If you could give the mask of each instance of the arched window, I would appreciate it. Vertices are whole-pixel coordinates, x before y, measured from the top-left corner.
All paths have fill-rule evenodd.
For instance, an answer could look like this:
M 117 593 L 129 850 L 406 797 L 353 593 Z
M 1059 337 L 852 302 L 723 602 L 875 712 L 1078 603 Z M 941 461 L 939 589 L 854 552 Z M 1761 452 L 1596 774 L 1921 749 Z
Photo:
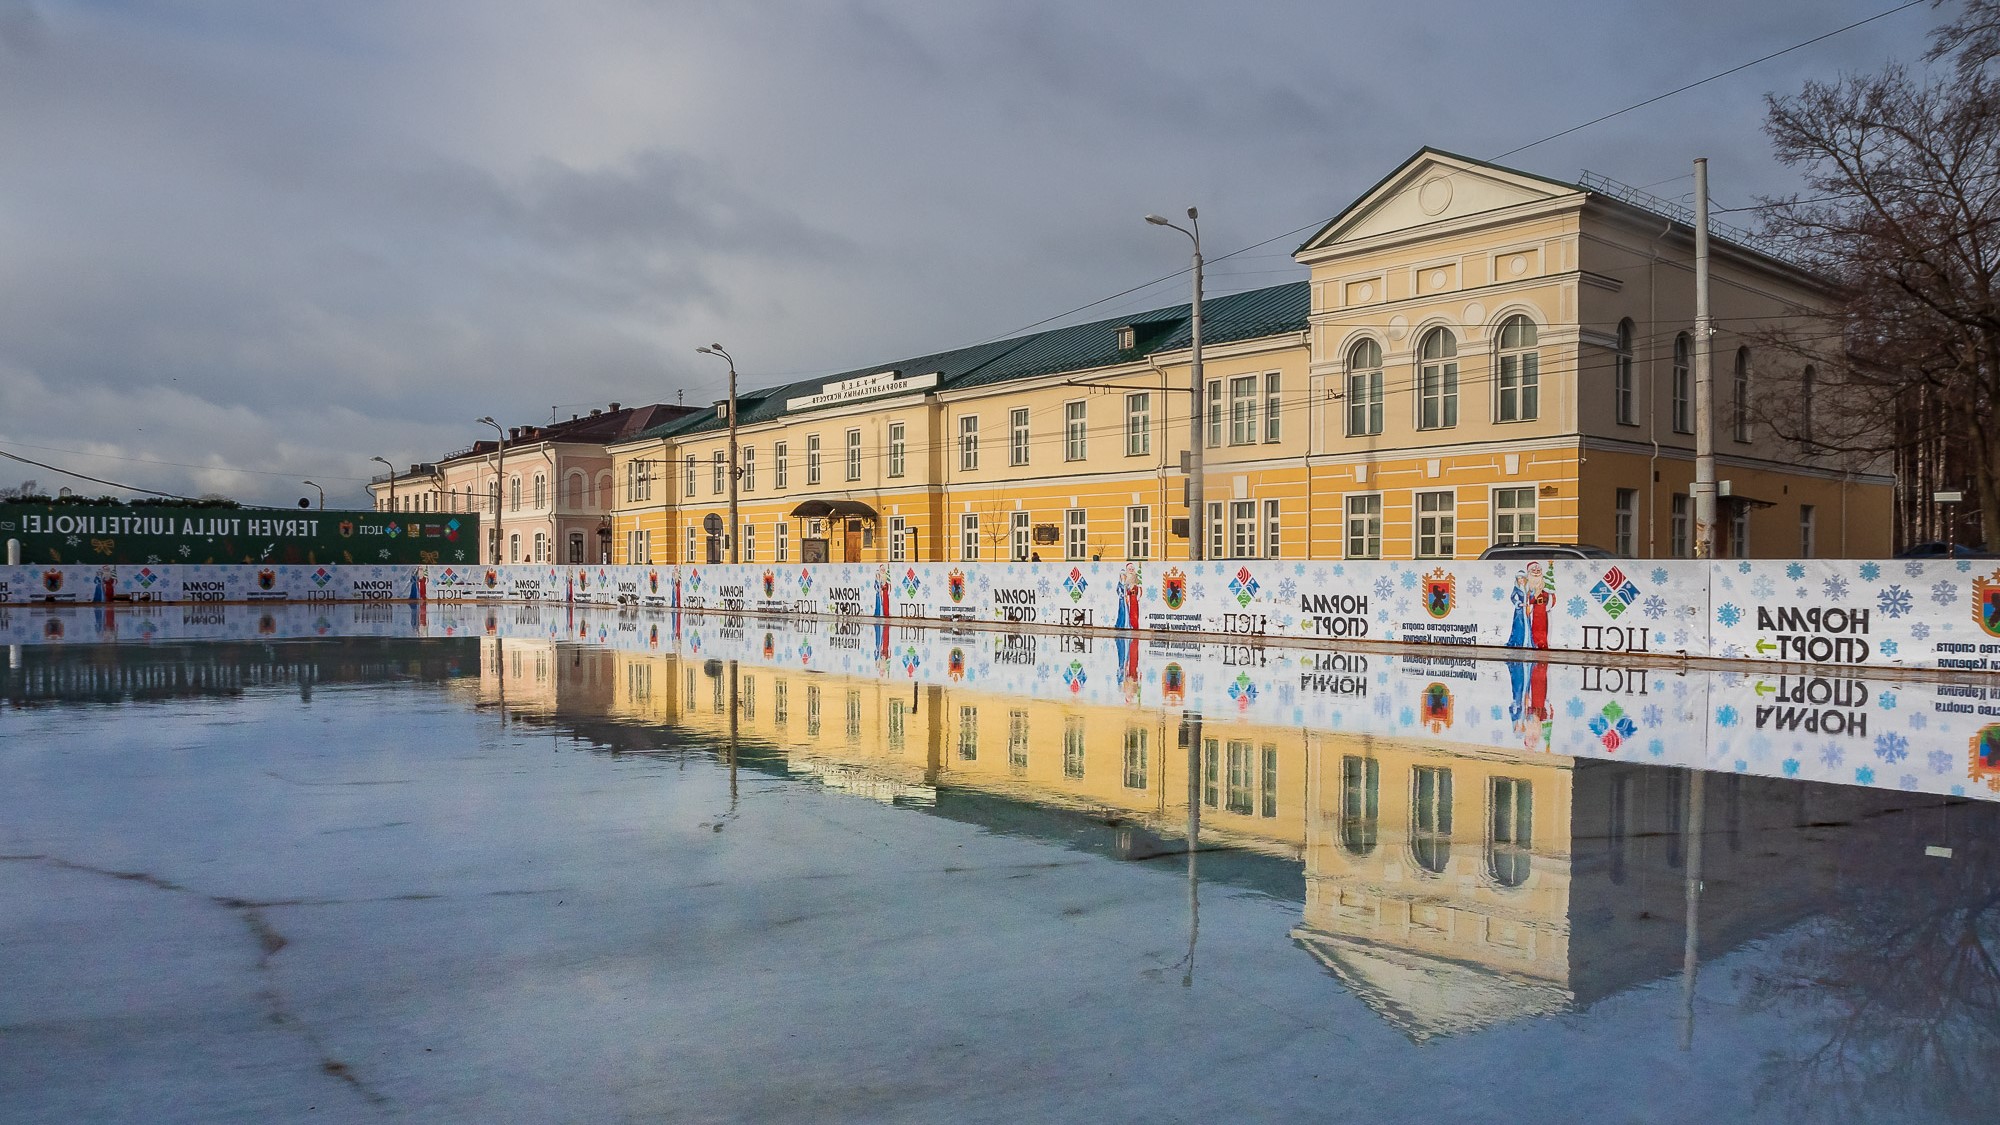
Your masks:
M 1340 809 L 1340 831 L 1343 845 L 1349 853 L 1359 856 L 1371 855 L 1378 843 L 1379 763 L 1375 758 L 1348 756 L 1342 759 L 1342 797 Z
M 509 536 L 509 563 L 517 563 L 521 561 L 521 537 L 519 533 L 514 533 Z
M 1532 786 L 1527 780 L 1496 778 L 1492 781 L 1488 852 L 1488 868 L 1493 877 L 1501 886 L 1518 887 L 1529 877 L 1532 837 Z
M 1363 339 L 1350 348 L 1347 395 L 1348 411 L 1347 434 L 1353 436 L 1380 434 L 1383 429 L 1384 391 L 1382 351 L 1379 344 L 1372 340 Z
M 1424 336 L 1420 350 L 1419 393 L 1419 428 L 1430 429 L 1456 426 L 1458 406 L 1458 368 L 1455 336 L 1446 328 L 1435 328 Z
M 495 477 L 489 483 L 491 512 L 496 515 L 500 512 L 501 498 L 499 479 Z
M 1615 417 L 1617 424 L 1636 425 L 1636 412 L 1634 378 L 1634 322 L 1628 318 L 1618 323 L 1613 385 Z
M 1671 419 L 1674 432 L 1688 434 L 1693 433 L 1692 406 L 1692 392 L 1690 372 L 1691 337 L 1684 332 L 1677 335 L 1674 342 L 1671 383 Z
M 534 478 L 533 490 L 534 508 L 538 510 L 545 508 L 548 502 L 548 490 L 546 474 L 538 472 Z
M 533 545 L 533 561 L 538 564 L 547 562 L 547 545 L 546 534 L 538 531 L 534 534 Z
M 522 484 L 521 477 L 517 474 L 509 477 L 509 502 L 510 510 L 518 512 L 522 505 Z
M 1498 392 L 1497 417 L 1499 421 L 1525 421 L 1537 418 L 1539 402 L 1539 371 L 1538 332 L 1533 322 L 1525 316 L 1516 315 L 1507 319 L 1501 326 L 1498 342 L 1497 371 Z
M 1799 433 L 1801 446 L 1806 453 L 1815 451 L 1814 427 L 1816 384 L 1816 369 L 1809 364 L 1803 371 L 1801 378 Z
M 1413 771 L 1410 845 L 1413 857 L 1421 868 L 1435 873 L 1443 873 L 1449 864 L 1452 823 L 1452 781 L 1450 768 L 1416 767 Z
M 1736 441 L 1745 442 L 1750 441 L 1750 350 L 1746 347 L 1741 347 L 1737 350 L 1734 371 L 1733 435 Z
M 585 506 L 586 477 L 582 472 L 572 472 L 567 479 L 567 505 L 572 508 L 577 508 Z

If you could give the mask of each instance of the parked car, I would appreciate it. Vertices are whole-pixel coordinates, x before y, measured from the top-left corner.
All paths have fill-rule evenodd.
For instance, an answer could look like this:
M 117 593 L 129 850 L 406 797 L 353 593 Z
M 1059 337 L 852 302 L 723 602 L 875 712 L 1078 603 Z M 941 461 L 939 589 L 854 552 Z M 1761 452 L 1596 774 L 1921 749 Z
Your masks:
M 1947 545 L 1944 541 L 1930 541 L 1912 545 L 1897 553 L 1895 558 L 1912 559 L 1921 559 L 1953 557 L 1958 558 L 1987 558 L 1996 557 L 1992 554 L 1964 544 Z
M 1503 545 L 1490 546 L 1481 553 L 1479 559 L 1618 559 L 1626 557 L 1600 547 L 1584 544 L 1517 542 Z

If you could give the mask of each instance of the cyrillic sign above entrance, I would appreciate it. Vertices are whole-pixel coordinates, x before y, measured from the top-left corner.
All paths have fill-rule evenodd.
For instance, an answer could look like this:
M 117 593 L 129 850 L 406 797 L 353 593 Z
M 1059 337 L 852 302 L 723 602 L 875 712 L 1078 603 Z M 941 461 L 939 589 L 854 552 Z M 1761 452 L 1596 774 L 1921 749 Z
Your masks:
M 792 398 L 787 401 L 787 410 L 797 410 L 830 405 L 860 399 L 925 390 L 937 386 L 939 379 L 939 372 L 905 378 L 897 371 L 885 371 L 865 376 L 826 383 L 819 394 Z

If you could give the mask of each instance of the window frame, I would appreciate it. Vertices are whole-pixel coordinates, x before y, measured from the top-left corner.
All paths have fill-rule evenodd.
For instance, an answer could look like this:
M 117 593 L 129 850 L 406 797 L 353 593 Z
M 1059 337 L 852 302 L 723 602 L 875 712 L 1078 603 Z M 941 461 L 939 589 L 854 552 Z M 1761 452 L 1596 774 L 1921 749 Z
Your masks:
M 1456 504 L 1457 494 L 1455 489 L 1428 489 L 1416 491 L 1413 498 L 1416 538 L 1413 558 L 1425 560 L 1448 560 L 1456 557 Z M 1443 498 L 1444 505 L 1427 513 L 1424 506 L 1426 501 Z
M 850 483 L 860 481 L 862 476 L 863 455 L 861 442 L 862 430 L 858 427 L 851 427 L 846 430 L 845 443 L 845 480 Z
M 1677 434 L 1690 434 L 1694 433 L 1692 381 L 1691 376 L 1691 337 L 1687 332 L 1681 332 L 1675 336 L 1670 369 L 1670 429 Z
M 1030 463 L 1032 448 L 1031 425 L 1031 410 L 1026 407 L 1011 408 L 1009 415 L 1009 441 L 1010 467 L 1026 466 Z
M 978 562 L 980 557 L 979 545 L 979 515 L 974 512 L 961 513 L 960 528 L 960 561 Z
M 957 441 L 960 472 L 971 472 L 978 470 L 978 431 L 979 423 L 977 414 L 970 413 L 957 415 Z
M 1383 520 L 1383 494 L 1379 491 L 1360 493 L 1350 493 L 1343 497 L 1343 558 L 1354 560 L 1379 560 L 1382 556 Z M 1363 521 L 1360 535 L 1356 534 L 1356 519 Z M 1367 521 L 1372 520 L 1372 533 Z
M 887 476 L 891 478 L 902 478 L 906 472 L 907 446 L 907 424 L 902 421 L 893 421 L 888 424 L 889 438 L 889 448 L 887 470 Z
M 1088 455 L 1087 450 L 1088 425 L 1087 418 L 1087 400 L 1067 400 L 1063 403 L 1064 419 L 1064 461 L 1069 462 L 1085 461 Z
M 1460 380 L 1458 346 L 1455 333 L 1442 325 L 1427 330 L 1419 340 L 1417 369 L 1416 426 L 1418 430 L 1453 429 L 1457 424 Z M 1438 355 L 1429 354 L 1432 340 L 1441 341 Z
M 740 479 L 740 489 L 744 492 L 755 491 L 755 446 L 746 445 L 741 447 L 740 455 L 742 459 Z
M 780 441 L 774 443 L 773 464 L 773 471 L 774 487 L 778 489 L 784 489 L 788 487 L 788 442 Z
M 1495 335 L 1494 365 L 1496 398 L 1494 406 L 1496 423 L 1532 422 L 1539 419 L 1539 330 L 1532 318 L 1518 313 L 1509 316 L 1501 323 Z M 1508 341 L 1510 332 L 1521 334 L 1512 342 Z
M 1126 508 L 1127 540 L 1127 559 L 1146 560 L 1151 558 L 1152 542 L 1151 505 L 1131 505 Z
M 1259 426 L 1259 397 L 1258 376 L 1254 374 L 1231 376 L 1227 384 L 1229 399 L 1229 446 L 1257 445 Z
M 1145 456 L 1150 454 L 1151 392 L 1134 392 L 1126 395 L 1126 456 Z
M 1537 541 L 1539 525 L 1539 488 L 1535 485 L 1493 486 L 1489 495 L 1489 545 L 1494 546 Z M 1525 494 L 1530 504 L 1524 509 L 1517 505 L 1503 507 L 1502 494 Z M 1511 530 L 1503 532 L 1501 526 L 1503 518 L 1513 521 Z M 1528 529 L 1524 535 L 1521 530 L 1521 520 L 1525 510 Z
M 1614 508 L 1613 549 L 1615 553 L 1630 558 L 1637 558 L 1638 504 L 1638 490 L 1634 488 L 1616 488 L 1614 492 Z
M 806 482 L 809 487 L 821 484 L 821 440 L 819 434 L 811 434 L 807 436 L 806 457 Z
M 1089 524 L 1087 508 L 1078 507 L 1064 509 L 1064 535 L 1065 559 L 1069 561 L 1087 561 L 1089 554 Z
M 1017 509 L 1010 515 L 1010 557 L 1017 562 L 1028 561 L 1032 552 L 1032 515 L 1025 510 Z
M 1383 432 L 1384 416 L 1384 375 L 1383 350 L 1380 343 L 1371 338 L 1364 338 L 1355 342 L 1348 350 L 1346 437 L 1376 436 Z M 1372 364 L 1363 364 L 1366 359 L 1372 359 Z M 1363 356 L 1364 349 L 1371 354 Z
M 1263 381 L 1264 399 L 1263 442 L 1267 444 L 1280 443 L 1282 436 L 1282 373 L 1277 371 L 1265 372 Z
M 1634 343 L 1635 327 L 1631 318 L 1623 318 L 1617 326 L 1613 368 L 1613 389 L 1614 423 L 1620 425 L 1637 426 L 1634 361 Z

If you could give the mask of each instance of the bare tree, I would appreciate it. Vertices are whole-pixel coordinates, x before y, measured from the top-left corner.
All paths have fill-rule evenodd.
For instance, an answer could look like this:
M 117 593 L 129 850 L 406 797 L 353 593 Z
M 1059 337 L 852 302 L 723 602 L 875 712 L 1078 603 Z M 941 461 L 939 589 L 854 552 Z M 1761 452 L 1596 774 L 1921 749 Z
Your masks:
M 1797 359 L 1781 377 L 1764 379 L 1758 413 L 1772 431 L 1813 451 L 1871 455 L 1895 453 L 1904 481 L 1969 486 L 1977 497 L 1984 535 L 2000 526 L 2000 287 L 2000 85 L 1985 64 L 2000 39 L 2000 0 L 1970 0 L 1959 19 L 1938 32 L 1934 49 L 1960 64 L 1943 78 L 1914 75 L 1902 66 L 1831 82 L 1811 82 L 1798 95 L 1769 97 L 1766 129 L 1781 160 L 1803 170 L 1807 190 L 1764 202 L 1766 228 L 1836 287 L 1831 301 L 1802 313 L 1819 327 L 1766 339 Z

